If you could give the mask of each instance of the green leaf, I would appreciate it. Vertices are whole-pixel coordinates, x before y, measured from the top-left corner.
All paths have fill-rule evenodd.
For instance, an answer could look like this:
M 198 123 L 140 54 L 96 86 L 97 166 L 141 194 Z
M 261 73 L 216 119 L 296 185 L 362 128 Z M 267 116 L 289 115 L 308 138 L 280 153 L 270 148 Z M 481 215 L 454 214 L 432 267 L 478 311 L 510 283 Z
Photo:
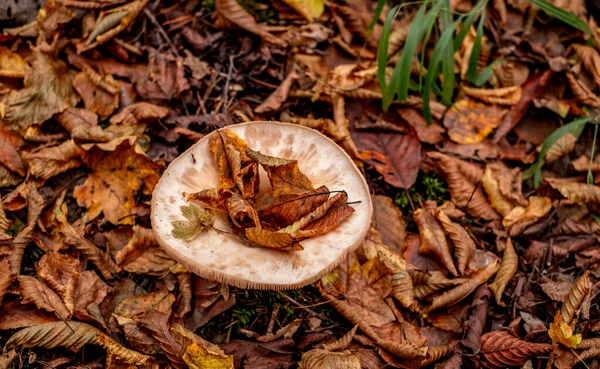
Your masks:
M 442 82 L 442 102 L 447 106 L 451 105 L 451 101 L 454 89 L 455 76 L 454 73 L 454 39 L 453 41 L 454 31 L 458 25 L 458 21 L 453 24 L 452 10 L 451 9 L 450 0 L 444 0 L 444 6 L 440 15 L 442 30 L 446 30 L 451 29 L 452 31 L 448 40 L 444 40 L 445 44 L 443 49 L 442 68 L 443 81 Z M 437 42 L 442 42 L 441 38 Z
M 382 34 L 380 42 L 378 49 L 377 61 L 378 67 L 378 78 L 382 94 L 386 89 L 387 88 L 385 79 L 389 45 L 389 40 L 391 33 L 391 29 L 395 16 L 401 5 L 398 5 L 391 9 L 387 16 L 382 30 Z
M 486 67 L 478 74 L 476 78 L 472 83 L 479 87 L 483 86 L 485 84 L 490 80 L 494 73 L 493 66 L 493 64 L 491 64 Z
M 588 25 L 581 19 L 574 14 L 570 12 L 566 11 L 555 6 L 545 0 L 528 0 L 532 3 L 537 6 L 547 14 L 556 18 L 567 24 L 584 32 L 589 35 L 590 33 L 591 35 Z
M 477 79 L 477 65 L 479 56 L 481 49 L 483 34 L 483 28 L 485 21 L 485 13 L 482 13 L 478 25 L 476 35 L 473 45 L 468 64 L 468 68 L 466 76 L 470 83 L 474 83 Z
M 385 0 L 378 0 L 377 3 L 376 7 L 373 14 L 372 18 L 368 27 L 368 33 L 370 34 L 374 28 L 380 16 L 387 1 Z
M 487 4 L 487 0 L 485 1 L 481 1 L 467 14 L 463 23 L 454 41 L 454 47 L 455 51 L 460 49 L 461 46 L 472 25 L 476 19 L 485 8 Z
M 185 221 L 172 221 L 173 228 L 172 233 L 173 237 L 188 241 L 198 236 L 203 231 L 210 227 L 214 224 L 216 215 L 212 209 L 202 209 L 192 205 L 188 206 L 181 206 L 181 210 L 184 217 L 189 220 Z
M 567 124 L 551 133 L 546 139 L 543 144 L 539 154 L 538 159 L 534 165 L 524 172 L 523 179 L 534 177 L 534 185 L 536 189 L 541 185 L 542 179 L 542 174 L 541 170 L 545 162 L 545 158 L 548 151 L 561 137 L 568 133 L 571 134 L 578 139 L 586 125 L 592 119 L 589 115 L 584 117 L 581 117 Z

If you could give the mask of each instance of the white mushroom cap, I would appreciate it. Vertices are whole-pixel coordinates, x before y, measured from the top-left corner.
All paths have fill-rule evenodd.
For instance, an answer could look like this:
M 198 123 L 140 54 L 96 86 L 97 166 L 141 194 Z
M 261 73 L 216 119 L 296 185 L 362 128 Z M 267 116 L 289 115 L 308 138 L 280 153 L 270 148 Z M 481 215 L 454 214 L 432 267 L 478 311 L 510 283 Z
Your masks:
M 250 247 L 238 238 L 210 228 L 191 241 L 186 241 L 172 237 L 173 221 L 184 220 L 180 207 L 188 204 L 183 195 L 217 187 L 218 177 L 215 163 L 209 151 L 208 136 L 204 137 L 171 163 L 157 184 L 153 194 L 151 219 L 154 233 L 159 243 L 170 256 L 191 271 L 203 277 L 244 288 L 271 289 L 288 289 L 301 287 L 314 282 L 330 271 L 359 246 L 367 233 L 371 221 L 372 207 L 368 186 L 362 175 L 349 156 L 331 140 L 315 130 L 297 125 L 275 122 L 252 122 L 226 127 L 247 142 L 250 148 L 266 155 L 298 160 L 299 168 L 312 182 L 315 188 L 325 184 L 331 191 L 346 190 L 349 202 L 361 201 L 352 205 L 356 211 L 338 227 L 329 233 L 302 241 L 304 250 L 292 252 L 279 251 L 261 247 Z M 260 189 L 257 199 L 258 209 L 268 205 L 263 200 L 270 191 L 270 185 L 265 172 L 260 168 Z M 225 213 L 217 217 L 214 227 L 220 230 L 231 231 Z

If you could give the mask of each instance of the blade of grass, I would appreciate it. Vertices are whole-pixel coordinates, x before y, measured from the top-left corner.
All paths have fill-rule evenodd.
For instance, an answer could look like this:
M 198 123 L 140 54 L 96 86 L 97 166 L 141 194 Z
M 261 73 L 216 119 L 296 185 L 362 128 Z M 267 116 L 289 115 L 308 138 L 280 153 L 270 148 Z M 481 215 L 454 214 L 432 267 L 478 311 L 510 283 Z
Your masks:
M 570 12 L 566 11 L 555 6 L 545 0 L 528 0 L 532 3 L 537 6 L 547 14 L 556 18 L 569 25 L 582 31 L 589 35 L 590 31 L 588 25 L 581 19 L 574 14 Z
M 378 67 L 378 78 L 382 92 L 386 91 L 386 83 L 385 79 L 389 45 L 389 40 L 391 33 L 392 24 L 395 17 L 401 6 L 402 5 L 398 5 L 391 9 L 387 16 L 382 30 L 382 34 L 378 49 L 377 61 Z
M 483 12 L 480 17 L 475 38 L 472 49 L 468 64 L 468 69 L 466 75 L 469 82 L 474 83 L 477 78 L 477 65 L 482 43 L 483 33 L 483 28 L 485 21 L 485 12 Z
M 444 0 L 444 6 L 440 13 L 441 29 L 445 30 L 449 28 L 453 30 L 447 43 L 444 46 L 442 62 L 442 74 L 443 78 L 442 83 L 442 103 L 447 106 L 451 105 L 451 101 L 454 89 L 455 76 L 454 75 L 454 42 L 453 38 L 455 30 L 459 23 L 452 24 L 453 20 L 452 12 L 450 2 L 450 0 Z
M 418 74 L 419 79 L 418 84 L 419 88 L 418 90 L 419 94 L 422 94 L 423 82 L 423 77 L 425 76 L 426 72 L 424 68 L 425 63 L 426 51 L 426 47 L 422 47 L 421 54 L 419 62 L 419 76 Z M 436 36 L 439 37 L 438 32 L 439 34 L 439 29 L 435 26 L 435 22 L 432 22 L 429 26 L 421 43 L 423 45 L 428 45 L 431 35 L 435 28 Z M 410 83 L 412 81 L 409 81 L 409 85 Z
M 378 0 L 375 8 L 374 11 L 372 18 L 368 27 L 368 36 L 371 33 L 377 23 L 378 20 L 380 16 L 387 1 L 385 0 Z
M 485 8 L 487 4 L 487 0 L 483 1 L 479 1 L 477 4 L 470 12 L 466 13 L 466 17 L 461 27 L 459 32 L 458 32 L 454 41 L 454 47 L 455 51 L 459 50 L 465 38 L 469 31 L 471 26 L 480 14 Z

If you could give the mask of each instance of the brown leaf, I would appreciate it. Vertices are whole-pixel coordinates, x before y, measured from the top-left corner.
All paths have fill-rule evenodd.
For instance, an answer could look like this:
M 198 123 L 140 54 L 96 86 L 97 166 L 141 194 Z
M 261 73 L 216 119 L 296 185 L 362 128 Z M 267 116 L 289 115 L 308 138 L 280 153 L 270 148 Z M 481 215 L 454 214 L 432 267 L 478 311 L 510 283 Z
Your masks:
M 426 315 L 426 320 L 433 325 L 433 326 L 442 330 L 458 333 L 462 333 L 464 324 L 466 319 L 469 308 L 469 304 L 460 304 L 451 306 L 444 310 L 433 312 Z
M 595 83 L 598 87 L 600 84 L 600 55 L 593 47 L 582 45 L 574 44 L 572 46 L 576 53 L 582 61 L 585 68 L 593 77 Z
M 384 180 L 389 184 L 395 187 L 408 189 L 415 183 L 421 161 L 421 146 L 417 135 L 415 129 L 411 129 L 407 134 L 401 134 L 397 132 L 380 132 L 376 133 L 368 132 L 352 132 L 352 135 L 360 152 L 360 158 L 375 168 L 378 172 L 384 176 Z
M 92 172 L 83 184 L 76 186 L 73 195 L 77 200 L 79 205 L 87 207 L 88 222 L 94 219 L 102 212 L 109 221 L 114 224 L 135 224 L 135 217 L 130 216 L 132 210 L 135 205 L 134 192 L 141 190 L 145 194 L 150 195 L 159 177 L 156 171 L 162 166 L 152 162 L 147 156 L 134 152 L 134 147 L 126 140 L 120 144 L 114 151 L 106 152 L 96 147 L 91 148 L 86 160 Z
M 293 336 L 296 332 L 300 326 L 303 320 L 301 319 L 294 319 L 293 321 L 277 330 L 277 332 L 273 334 L 274 333 L 268 333 L 264 335 L 256 335 L 256 339 L 261 342 L 269 342 L 273 341 L 282 337 L 285 338 L 289 338 Z M 253 333 L 255 332 L 250 332 Z
M 34 124 L 39 124 L 49 119 L 55 114 L 75 105 L 77 100 L 71 86 L 71 77 L 66 73 L 66 65 L 62 62 L 53 60 L 48 56 L 37 51 L 32 66 L 27 72 L 25 76 L 23 89 L 11 92 L 4 103 L 5 107 L 4 118 L 9 128 L 23 130 Z
M 70 316 L 69 312 L 58 295 L 56 293 L 33 277 L 25 276 L 19 276 L 18 278 L 21 289 L 22 303 L 34 303 L 39 308 L 50 312 L 54 312 L 60 319 L 65 320 Z
M 147 250 L 157 245 L 157 243 L 151 229 L 145 228 L 136 225 L 132 227 L 133 235 L 127 244 L 115 254 L 114 259 L 117 264 L 121 266 L 130 262 L 136 259 Z
M 26 175 L 26 162 L 21 158 L 20 149 L 24 143 L 20 135 L 14 132 L 0 128 L 0 163 L 10 170 L 22 176 Z
M 483 141 L 500 123 L 506 112 L 494 105 L 487 105 L 469 100 L 460 100 L 449 109 L 444 116 L 443 123 L 447 130 L 451 140 L 460 144 L 471 144 Z
M 259 152 L 247 149 L 246 154 L 253 160 L 258 162 L 266 171 L 272 187 L 274 197 L 278 197 L 284 195 L 299 195 L 314 190 L 312 183 L 301 171 L 298 166 L 298 161 L 264 155 Z
M 520 121 L 528 110 L 529 107 L 532 101 L 540 95 L 546 85 L 550 80 L 554 73 L 552 70 L 548 69 L 531 77 L 523 86 L 523 91 L 521 100 L 504 116 L 500 125 L 494 135 L 492 141 L 494 144 L 498 144 Z
M 486 282 L 498 270 L 499 264 L 496 259 L 494 262 L 490 263 L 487 267 L 476 272 L 469 280 L 458 286 L 441 294 L 441 295 L 434 297 L 432 303 L 425 310 L 429 312 L 457 303 L 468 296 L 470 294 L 480 285 Z
M 503 162 L 498 161 L 487 165 L 483 176 L 481 180 L 483 187 L 489 198 L 492 207 L 505 217 L 516 205 L 526 206 L 527 202 L 522 195 L 522 176 L 519 168 L 509 169 Z
M 573 182 L 567 179 L 557 178 L 545 178 L 544 181 L 553 189 L 559 192 L 561 196 L 579 204 L 596 203 L 600 203 L 600 188 L 595 185 L 584 183 Z
M 72 139 L 77 139 L 100 142 L 107 142 L 114 138 L 112 133 L 104 130 L 98 125 L 98 118 L 95 113 L 87 109 L 69 108 L 64 111 L 55 118 L 70 134 Z
M 522 96 L 522 89 L 520 85 L 517 85 L 508 87 L 492 89 L 478 88 L 464 86 L 460 87 L 462 91 L 469 96 L 489 104 L 510 105 L 514 105 L 518 103 Z
M 399 249 L 406 236 L 406 225 L 402 217 L 402 213 L 390 197 L 380 195 L 372 196 L 374 208 L 374 222 L 384 244 L 394 247 Z
M 254 34 L 261 36 L 266 41 L 282 47 L 286 45 L 284 41 L 263 30 L 255 20 L 253 16 L 234 0 L 215 0 L 216 19 L 215 24 L 217 28 L 226 29 L 236 29 L 240 28 Z
M 321 186 L 315 190 L 305 194 L 299 195 L 296 197 L 278 204 L 275 204 L 259 211 L 259 214 L 261 221 L 269 223 L 278 227 L 285 227 L 292 224 L 307 215 L 325 202 L 329 196 L 329 189 L 325 186 Z
M 589 271 L 585 271 L 583 275 L 574 283 L 564 301 L 560 311 L 563 321 L 567 324 L 571 324 L 574 318 L 576 313 L 580 306 L 583 300 L 590 292 L 592 285 L 589 275 Z
M 358 355 L 349 351 L 333 352 L 322 349 L 314 349 L 304 353 L 299 364 L 299 369 L 310 369 L 333 368 L 361 369 L 361 361 Z
M 109 357 L 114 356 L 132 365 L 143 365 L 150 357 L 124 347 L 106 335 L 96 328 L 85 323 L 71 321 L 66 323 L 61 321 L 35 325 L 21 330 L 10 337 L 5 346 L 10 348 L 19 346 L 26 347 L 44 347 L 50 349 L 60 346 L 76 352 L 82 349 L 85 344 L 97 344 L 106 349 Z
M 355 210 L 350 206 L 344 203 L 340 204 L 338 203 L 330 208 L 325 215 L 310 223 L 302 229 L 293 234 L 303 238 L 313 237 L 325 234 L 337 228 L 342 222 L 353 214 Z M 289 226 L 293 228 L 293 225 Z
M 127 106 L 120 112 L 110 118 L 110 124 L 118 124 L 131 125 L 151 122 L 165 117 L 168 113 L 169 109 L 146 102 L 139 102 Z
M 567 154 L 571 152 L 575 146 L 577 139 L 572 134 L 568 133 L 557 140 L 548 150 L 545 157 L 546 162 L 550 163 Z
M 486 324 L 486 319 L 488 311 L 489 302 L 492 296 L 488 286 L 484 285 L 479 287 L 474 296 L 471 305 L 471 315 L 465 325 L 466 330 L 467 332 L 462 341 L 461 340 L 462 345 L 470 349 L 474 353 L 479 352 L 481 344 L 481 337 Z
M 445 232 L 453 242 L 455 255 L 457 262 L 458 272 L 463 275 L 470 259 L 471 259 L 476 248 L 475 244 L 465 229 L 459 224 L 451 221 L 451 220 L 446 213 L 438 209 L 435 213 L 437 219 L 442 226 Z
M 300 251 L 304 248 L 299 244 L 297 239 L 291 234 L 287 233 L 277 232 L 255 227 L 245 228 L 245 236 L 251 241 L 259 245 L 284 251 Z
M 271 95 L 258 106 L 253 110 L 257 113 L 261 113 L 270 112 L 278 110 L 287 99 L 290 89 L 293 83 L 299 76 L 294 69 L 293 69 Z
M 481 354 L 485 361 L 487 367 L 492 368 L 505 368 L 508 366 L 520 366 L 524 364 L 530 356 L 538 356 L 548 352 L 553 348 L 550 344 L 532 343 L 513 337 L 509 332 L 503 331 L 494 331 L 484 334 L 482 337 Z
M 17 235 L 13 240 L 14 248 L 12 253 L 8 258 L 11 274 L 16 275 L 20 274 L 23 254 L 33 231 L 35 228 L 40 217 L 44 204 L 44 199 L 37 190 L 36 185 L 31 181 L 29 182 L 24 182 L 18 189 L 21 195 L 26 197 L 27 201 L 27 224 Z
M 448 185 L 451 196 L 454 202 L 460 207 L 469 211 L 474 216 L 489 220 L 499 219 L 499 216 L 489 204 L 478 184 L 482 178 L 483 174 L 482 170 L 474 165 L 447 155 L 436 152 L 430 152 L 428 157 L 432 158 L 443 175 Z
M 550 281 L 540 284 L 540 286 L 545 294 L 549 296 L 553 301 L 557 301 L 561 302 L 566 299 L 572 285 L 573 284 L 566 281 Z
M 191 310 L 192 294 L 192 278 L 190 273 L 182 273 L 176 275 L 178 287 L 179 295 L 180 296 L 177 303 L 175 311 L 175 315 L 181 318 L 188 314 Z
M 186 369 L 187 367 L 183 360 L 183 356 L 185 353 L 187 346 L 193 341 L 174 331 L 173 331 L 168 321 L 170 317 L 166 314 L 155 311 L 150 311 L 145 316 L 143 320 L 143 325 L 151 331 L 153 337 L 164 351 L 171 364 L 177 369 Z
M 14 279 L 14 275 L 11 273 L 9 264 L 8 259 L 5 259 L 0 262 L 0 305 L 11 284 Z
M 506 215 L 502 222 L 503 226 L 508 230 L 511 237 L 514 237 L 518 235 L 528 226 L 536 222 L 550 212 L 552 208 L 552 201 L 546 197 L 533 196 L 528 199 L 529 202 L 526 208 L 519 206 L 515 207 Z
M 50 251 L 44 254 L 36 266 L 36 269 L 39 279 L 44 282 L 57 293 L 61 294 L 65 292 L 65 289 L 68 282 L 77 271 L 79 265 L 79 261 L 65 254 L 62 254 L 56 251 Z
M 413 217 L 418 226 L 421 239 L 421 246 L 418 253 L 437 259 L 453 276 L 459 276 L 451 256 L 449 247 L 447 243 L 443 229 L 433 216 L 423 209 L 418 209 L 414 212 Z
M 3 305 L 2 309 L 0 312 L 0 330 L 9 330 L 18 329 L 44 323 L 52 322 L 60 320 L 58 319 L 55 314 L 47 312 L 38 308 L 32 304 L 22 304 L 18 301 L 12 301 Z
M 23 157 L 30 164 L 29 172 L 33 175 L 44 179 L 48 179 L 59 174 L 82 165 L 82 162 L 80 158 L 84 151 L 71 139 L 57 146 L 42 149 L 32 153 L 23 152 Z
M 330 351 L 338 351 L 346 349 L 347 347 L 352 341 L 357 331 L 358 325 L 355 325 L 350 331 L 343 336 L 333 341 L 324 343 L 325 344 L 319 345 L 324 349 Z
M 91 113 L 95 113 L 103 117 L 108 117 L 119 107 L 119 94 L 112 94 L 93 83 L 89 76 L 85 72 L 80 72 L 73 78 L 73 87 L 82 98 L 84 103 L 85 109 Z
M 23 60 L 19 54 L 13 52 L 5 46 L 0 46 L 0 76 L 5 77 L 18 78 L 24 78 L 29 68 L 29 65 Z
M 450 279 L 446 278 L 444 273 L 437 271 L 431 271 L 427 272 L 416 270 L 412 272 L 412 277 L 415 288 L 415 296 L 419 299 L 423 299 L 437 291 L 464 283 L 467 280 L 456 278 Z
M 437 120 L 430 123 L 426 122 L 424 118 L 418 113 L 416 109 L 410 108 L 400 108 L 396 110 L 400 116 L 409 124 L 414 128 L 420 141 L 434 145 L 439 143 L 444 140 L 442 135 L 446 130 L 441 126 Z
M 120 303 L 113 312 L 112 315 L 127 318 L 138 319 L 144 316 L 148 312 L 155 309 L 156 311 L 170 314 L 171 310 L 171 307 L 175 300 L 174 295 L 166 291 L 158 291 L 156 292 L 150 293 L 140 296 L 134 296 L 127 298 Z
M 490 290 L 493 292 L 497 303 L 501 306 L 506 306 L 502 300 L 503 293 L 508 283 L 513 277 L 518 268 L 519 258 L 512 244 L 512 240 L 508 237 L 501 263 L 495 278 L 494 282 L 489 285 Z
M 593 108 L 597 108 L 600 107 L 600 98 L 595 94 L 579 79 L 572 73 L 567 73 L 567 78 L 573 94 L 578 101 L 583 104 Z
M 75 306 L 74 309 L 74 316 L 79 319 L 93 322 L 96 320 L 93 314 L 88 308 L 91 304 L 100 305 L 111 290 L 112 289 L 100 279 L 97 274 L 92 271 L 85 271 L 80 273 L 77 282 L 74 297 Z
M 163 276 L 176 265 L 176 262 L 168 256 L 164 250 L 158 247 L 154 247 L 145 251 L 144 253 L 134 260 L 123 266 L 123 269 L 131 273 L 138 274 L 144 274 L 154 276 Z

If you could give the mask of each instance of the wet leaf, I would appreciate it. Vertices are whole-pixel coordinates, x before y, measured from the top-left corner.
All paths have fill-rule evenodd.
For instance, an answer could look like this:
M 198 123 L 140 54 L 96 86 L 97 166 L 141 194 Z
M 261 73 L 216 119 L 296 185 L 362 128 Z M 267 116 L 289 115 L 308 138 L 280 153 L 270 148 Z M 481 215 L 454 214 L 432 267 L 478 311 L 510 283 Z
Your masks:
M 4 103 L 5 107 L 4 118 L 10 128 L 23 130 L 34 124 L 39 124 L 51 118 L 54 114 L 59 113 L 70 107 L 74 107 L 77 101 L 71 86 L 70 78 L 65 72 L 67 67 L 60 61 L 54 61 L 50 57 L 38 52 L 32 65 L 25 75 L 24 83 L 25 87 L 20 90 L 11 92 Z
M 65 320 L 71 315 L 60 298 L 56 293 L 36 279 L 28 276 L 19 276 L 18 278 L 21 289 L 22 299 L 22 303 L 34 303 L 38 308 L 43 309 L 49 312 L 54 312 L 60 319 Z
M 419 253 L 423 255 L 428 256 L 437 260 L 454 276 L 459 276 L 450 253 L 450 249 L 446 240 L 443 228 L 430 213 L 423 209 L 417 209 L 414 213 L 413 217 L 419 228 L 419 232 L 421 239 L 421 246 L 419 249 Z
M 581 334 L 577 334 L 573 335 L 573 327 L 563 321 L 562 317 L 559 311 L 554 318 L 554 322 L 550 323 L 550 327 L 548 331 L 548 334 L 554 343 L 559 343 L 567 347 L 572 348 L 576 348 L 581 343 L 582 339 Z
M 188 241 L 197 237 L 200 233 L 209 228 L 214 224 L 216 215 L 215 212 L 210 209 L 202 209 L 192 205 L 187 206 L 182 206 L 181 209 L 183 215 L 188 221 L 172 221 L 173 228 L 172 235 L 176 238 Z
M 135 218 L 130 215 L 135 203 L 134 192 L 139 190 L 150 195 L 159 177 L 156 171 L 162 166 L 153 162 L 146 156 L 135 152 L 133 146 L 125 140 L 113 151 L 106 152 L 97 147 L 91 148 L 86 160 L 92 171 L 84 183 L 75 187 L 73 195 L 77 200 L 79 205 L 87 208 L 88 221 L 94 219 L 102 212 L 112 224 L 134 224 Z
M 12 335 L 6 343 L 6 347 L 44 347 L 50 349 L 60 346 L 68 349 L 74 352 L 78 352 L 87 344 L 96 344 L 101 346 L 106 349 L 109 356 L 113 356 L 127 363 L 135 365 L 141 365 L 150 359 L 149 357 L 124 347 L 106 335 L 96 328 L 85 323 L 77 322 L 64 322 L 55 322 L 40 324 L 23 329 Z
M 298 166 L 298 161 L 264 155 L 258 152 L 249 149 L 245 152 L 251 159 L 257 161 L 266 171 L 272 187 L 274 197 L 278 197 L 284 195 L 299 195 L 314 190 L 312 183 L 301 171 Z
M 69 140 L 57 146 L 43 149 L 33 153 L 23 153 L 23 157 L 30 164 L 29 172 L 33 175 L 44 179 L 48 179 L 64 172 L 82 165 L 81 156 L 84 152 L 73 140 Z
M 507 285 L 513 277 L 518 268 L 519 259 L 511 240 L 509 237 L 506 242 L 504 253 L 494 282 L 489 285 L 490 290 L 493 292 L 497 303 L 501 306 L 506 306 L 502 300 L 503 293 Z
M 469 100 L 461 100 L 454 104 L 452 108 L 448 110 L 444 117 L 443 123 L 448 131 L 448 134 L 452 141 L 462 144 L 471 144 L 481 142 L 499 125 L 505 113 L 505 111 L 494 105 L 491 106 Z
M 358 355 L 349 351 L 336 352 L 320 349 L 314 349 L 307 352 L 303 353 L 299 366 L 300 369 L 315 369 L 336 368 L 361 369 L 361 361 Z
M 508 366 L 520 366 L 524 364 L 530 356 L 536 357 L 551 350 L 551 345 L 539 343 L 532 343 L 513 337 L 509 332 L 503 331 L 495 331 L 484 334 L 482 337 L 481 354 L 489 368 L 504 368 Z
M 0 45 L 0 76 L 5 77 L 20 78 L 24 78 L 30 66 L 23 60 L 19 54 L 13 52 L 6 47 Z

